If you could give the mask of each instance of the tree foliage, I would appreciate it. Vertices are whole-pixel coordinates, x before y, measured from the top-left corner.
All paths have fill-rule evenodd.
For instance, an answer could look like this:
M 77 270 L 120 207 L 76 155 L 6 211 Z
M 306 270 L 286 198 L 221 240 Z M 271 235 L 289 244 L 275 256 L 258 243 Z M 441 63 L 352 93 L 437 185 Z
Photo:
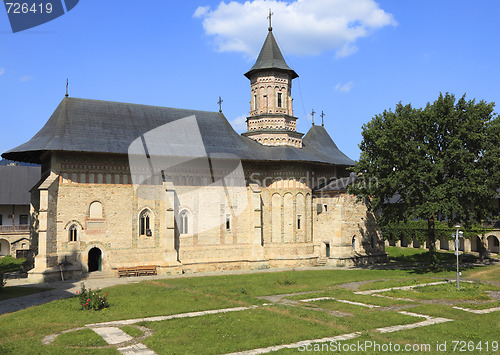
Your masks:
M 353 170 L 362 177 L 349 191 L 360 197 L 369 198 L 373 209 L 379 213 L 379 224 L 387 229 L 396 222 L 418 220 L 427 222 L 427 237 L 430 242 L 430 251 L 434 251 L 435 233 L 435 221 L 446 221 L 449 225 L 460 223 L 469 228 L 491 217 L 497 213 L 492 203 L 500 186 L 500 122 L 494 111 L 494 103 L 467 101 L 465 95 L 457 101 L 453 94 L 439 94 L 438 99 L 424 108 L 417 108 L 399 103 L 394 110 L 385 111 L 363 126 L 360 159 Z

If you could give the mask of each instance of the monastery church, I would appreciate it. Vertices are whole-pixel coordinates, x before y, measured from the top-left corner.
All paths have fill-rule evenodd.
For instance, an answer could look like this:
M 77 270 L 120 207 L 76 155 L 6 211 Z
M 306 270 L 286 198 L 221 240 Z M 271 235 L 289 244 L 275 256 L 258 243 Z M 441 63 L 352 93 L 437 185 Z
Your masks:
M 31 189 L 30 234 L 36 265 L 28 274 L 32 281 L 48 281 L 81 277 L 89 272 L 100 271 L 115 272 L 121 268 L 151 266 L 158 275 L 213 270 L 361 264 L 385 260 L 386 254 L 374 218 L 365 205 L 346 193 L 347 185 L 354 180 L 347 169 L 355 163 L 340 151 L 323 126 L 313 125 L 306 134 L 297 132 L 297 118 L 293 113 L 292 82 L 299 75 L 285 63 L 270 26 L 267 37 L 255 64 L 245 75 L 249 79 L 251 105 L 246 132 L 239 136 L 221 112 L 210 112 L 65 97 L 40 131 L 28 142 L 3 154 L 5 159 L 41 164 L 41 180 Z

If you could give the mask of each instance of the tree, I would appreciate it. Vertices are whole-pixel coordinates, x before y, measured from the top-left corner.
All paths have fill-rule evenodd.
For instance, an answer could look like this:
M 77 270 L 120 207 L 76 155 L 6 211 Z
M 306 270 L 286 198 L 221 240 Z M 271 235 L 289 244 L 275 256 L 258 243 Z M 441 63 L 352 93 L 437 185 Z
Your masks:
M 0 290 L 4 285 L 5 283 L 3 277 L 4 277 L 4 273 L 9 272 L 18 271 L 20 268 L 22 263 L 25 262 L 25 259 L 16 259 L 12 257 L 8 255 L 0 259 Z
M 446 221 L 449 225 L 460 223 L 467 227 L 483 222 L 497 213 L 492 203 L 500 186 L 500 122 L 494 111 L 494 103 L 466 101 L 465 95 L 457 101 L 454 95 L 446 93 L 422 109 L 399 103 L 393 113 L 391 109 L 376 116 L 362 128 L 361 157 L 353 169 L 362 178 L 350 188 L 350 192 L 361 198 L 369 198 L 372 209 L 378 212 L 378 221 L 382 228 L 401 222 L 419 220 L 427 222 L 427 238 L 432 262 L 435 262 L 435 224 L 437 220 Z

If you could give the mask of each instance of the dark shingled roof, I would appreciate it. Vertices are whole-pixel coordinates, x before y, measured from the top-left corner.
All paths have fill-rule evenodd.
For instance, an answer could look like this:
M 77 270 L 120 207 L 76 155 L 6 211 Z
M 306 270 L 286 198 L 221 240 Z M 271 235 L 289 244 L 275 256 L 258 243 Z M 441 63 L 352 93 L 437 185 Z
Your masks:
M 189 116 L 195 116 L 206 153 L 226 153 L 234 155 L 242 160 L 263 161 L 300 161 L 349 166 L 355 163 L 338 149 L 323 127 L 314 126 L 303 140 L 303 149 L 288 146 L 268 147 L 236 133 L 223 114 L 216 112 L 199 111 L 103 101 L 65 97 L 42 129 L 28 142 L 3 154 L 3 158 L 14 160 L 41 164 L 40 158 L 43 151 L 53 151 L 128 154 L 128 149 L 132 142 L 150 131 L 164 125 Z
M 0 205 L 30 205 L 30 189 L 37 184 L 41 176 L 41 168 L 37 166 L 0 166 Z
M 324 127 L 322 126 L 313 125 L 306 135 L 303 139 L 303 150 L 312 154 L 324 160 L 332 160 L 338 162 L 335 164 L 350 166 L 354 165 L 354 161 L 349 158 L 343 153 L 338 148 Z
M 293 79 L 298 77 L 298 74 L 287 65 L 271 30 L 270 30 L 266 39 L 256 62 L 252 68 L 245 75 L 249 80 L 253 73 L 260 70 L 272 69 L 276 69 L 287 72 L 291 75 Z

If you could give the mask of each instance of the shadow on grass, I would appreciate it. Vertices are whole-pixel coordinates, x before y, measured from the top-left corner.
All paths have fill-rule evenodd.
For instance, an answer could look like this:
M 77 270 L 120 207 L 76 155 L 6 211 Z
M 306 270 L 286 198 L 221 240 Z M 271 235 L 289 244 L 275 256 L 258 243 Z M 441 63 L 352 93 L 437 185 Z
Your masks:
M 389 247 L 385 249 L 388 253 L 388 263 L 384 264 L 358 265 L 357 266 L 364 269 L 405 269 L 409 270 L 410 274 L 435 274 L 447 272 L 452 272 L 456 271 L 456 256 L 454 252 L 449 252 L 435 251 L 436 263 L 432 263 L 431 253 L 427 249 L 415 248 L 409 248 Z M 463 254 L 462 251 L 459 257 L 460 271 L 465 271 L 483 267 L 485 266 L 499 264 L 495 259 L 485 259 L 473 254 Z

